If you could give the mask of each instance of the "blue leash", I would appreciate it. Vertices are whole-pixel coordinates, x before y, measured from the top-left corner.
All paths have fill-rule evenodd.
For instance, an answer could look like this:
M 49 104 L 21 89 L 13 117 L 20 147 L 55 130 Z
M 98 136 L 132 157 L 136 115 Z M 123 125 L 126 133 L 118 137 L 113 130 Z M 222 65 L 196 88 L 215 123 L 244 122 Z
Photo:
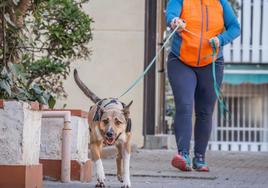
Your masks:
M 165 48 L 169 41 L 176 32 L 178 30 L 179 26 L 179 24 L 172 32 L 166 40 L 160 49 L 161 50 L 158 50 L 155 56 L 150 63 L 146 68 L 142 74 L 135 80 L 132 83 L 128 89 L 117 98 L 120 98 L 126 94 L 140 82 L 140 80 L 142 80 L 147 73 L 156 61 L 162 50 Z
M 217 85 L 216 72 L 216 65 L 215 61 L 217 53 L 217 47 L 216 43 L 214 39 L 212 39 L 212 47 L 213 51 L 212 56 L 212 68 L 213 76 L 214 86 L 214 90 L 215 92 L 220 105 L 221 113 L 226 112 L 229 114 L 228 108 L 227 107 L 223 99 L 223 93 L 222 93 L 220 88 L 218 84 Z

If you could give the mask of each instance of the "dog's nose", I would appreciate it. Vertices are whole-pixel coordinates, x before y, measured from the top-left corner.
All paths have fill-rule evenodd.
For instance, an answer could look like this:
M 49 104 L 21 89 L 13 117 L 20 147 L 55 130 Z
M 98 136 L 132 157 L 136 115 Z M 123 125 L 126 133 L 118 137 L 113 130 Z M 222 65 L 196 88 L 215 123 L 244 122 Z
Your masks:
M 112 137 L 113 136 L 113 132 L 110 132 L 110 131 L 106 133 L 107 138 L 108 137 Z

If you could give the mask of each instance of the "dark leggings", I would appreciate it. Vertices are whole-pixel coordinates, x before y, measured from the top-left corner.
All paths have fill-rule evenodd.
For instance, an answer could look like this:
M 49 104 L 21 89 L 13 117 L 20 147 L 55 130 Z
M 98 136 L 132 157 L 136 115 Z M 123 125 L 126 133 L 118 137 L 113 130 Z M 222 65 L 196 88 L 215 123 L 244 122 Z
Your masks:
M 210 137 L 212 125 L 212 116 L 215 104 L 217 98 L 214 89 L 213 82 L 212 68 L 212 64 L 202 67 L 191 67 L 184 64 L 172 53 L 170 53 L 168 59 L 167 66 L 168 72 L 168 76 L 172 89 L 174 96 L 176 111 L 174 126 L 177 145 L 179 152 L 184 152 L 189 153 L 190 147 L 190 143 L 192 132 L 192 121 L 193 103 L 195 110 L 195 118 L 196 116 L 194 131 L 194 151 L 195 155 L 200 154 L 205 155 L 206 148 Z M 219 86 L 221 85 L 223 77 L 223 57 L 217 59 L 216 64 L 216 79 Z

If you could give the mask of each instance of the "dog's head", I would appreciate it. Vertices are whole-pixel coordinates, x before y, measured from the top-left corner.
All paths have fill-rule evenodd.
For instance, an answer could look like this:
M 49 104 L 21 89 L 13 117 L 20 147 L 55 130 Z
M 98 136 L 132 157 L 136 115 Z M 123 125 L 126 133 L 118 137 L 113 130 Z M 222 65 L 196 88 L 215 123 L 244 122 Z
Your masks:
M 99 129 L 104 139 L 104 143 L 108 145 L 113 145 L 116 141 L 119 138 L 124 140 L 126 132 L 128 132 L 130 127 L 129 123 L 130 123 L 129 113 L 129 109 L 132 103 L 132 101 L 127 105 L 125 105 L 116 99 L 111 98 L 109 99 L 104 99 L 97 103 L 97 104 L 99 108 L 99 114 L 95 114 L 99 116 Z

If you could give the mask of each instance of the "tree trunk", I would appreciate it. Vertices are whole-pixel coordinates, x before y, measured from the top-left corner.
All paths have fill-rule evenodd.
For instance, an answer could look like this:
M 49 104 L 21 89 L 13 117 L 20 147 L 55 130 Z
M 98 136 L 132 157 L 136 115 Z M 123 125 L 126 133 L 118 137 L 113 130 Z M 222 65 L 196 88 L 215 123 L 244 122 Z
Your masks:
M 15 8 L 15 13 L 11 13 L 11 18 L 14 23 L 15 23 L 18 28 L 22 28 L 23 27 L 24 19 L 25 16 L 27 11 L 30 6 L 32 2 L 31 0 L 20 0 L 20 1 L 16 7 Z

